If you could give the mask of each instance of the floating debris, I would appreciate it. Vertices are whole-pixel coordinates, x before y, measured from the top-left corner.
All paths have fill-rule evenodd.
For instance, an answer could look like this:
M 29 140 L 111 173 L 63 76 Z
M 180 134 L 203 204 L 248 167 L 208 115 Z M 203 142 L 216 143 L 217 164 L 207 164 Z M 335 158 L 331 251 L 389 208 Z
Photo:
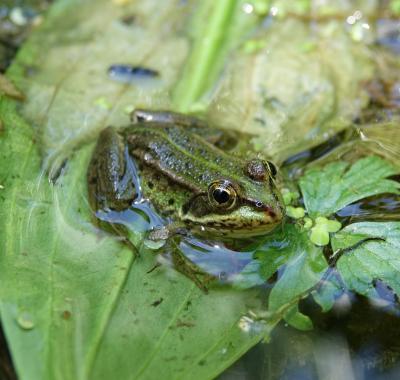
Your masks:
M 25 26 L 29 21 L 29 20 L 24 13 L 22 8 L 18 7 L 16 7 L 12 9 L 9 16 L 10 19 L 15 25 L 20 26 Z
M 72 314 L 70 311 L 66 310 L 64 310 L 61 315 L 62 319 L 67 320 L 69 320 L 71 318 Z
M 117 64 L 111 65 L 108 69 L 108 73 L 111 79 L 124 83 L 130 83 L 136 79 L 151 78 L 155 78 L 159 76 L 159 72 L 155 70 L 148 68 L 140 66 L 136 66 L 125 64 Z
M 8 78 L 1 74 L 0 75 L 0 95 L 4 95 L 8 97 L 12 98 L 16 100 L 25 100 L 25 95 L 15 87 L 15 86 Z

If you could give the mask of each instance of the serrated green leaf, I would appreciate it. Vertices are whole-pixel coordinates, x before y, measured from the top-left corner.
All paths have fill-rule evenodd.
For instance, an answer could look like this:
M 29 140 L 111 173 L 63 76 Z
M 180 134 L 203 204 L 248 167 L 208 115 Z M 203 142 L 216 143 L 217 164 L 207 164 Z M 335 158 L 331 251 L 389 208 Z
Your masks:
M 338 211 L 344 207 L 363 198 L 383 193 L 400 193 L 400 183 L 386 178 L 400 172 L 400 170 L 388 162 L 376 156 L 371 156 L 359 160 L 351 165 L 349 163 L 342 161 L 331 163 L 322 168 L 314 168 L 307 170 L 304 176 L 300 179 L 299 183 L 306 209 L 311 217 L 322 216 L 328 216 Z
M 345 251 L 339 259 L 337 263 L 337 268 L 348 288 L 366 296 L 377 296 L 373 283 L 377 280 L 381 280 L 389 286 L 399 295 L 400 293 L 400 222 L 363 222 L 349 225 L 334 236 L 332 240 L 332 247 L 335 251 L 340 249 Z
M 289 233 L 292 232 L 292 227 L 288 227 L 267 238 L 255 251 L 254 257 L 259 263 L 259 273 L 266 281 L 281 267 L 285 265 L 290 256 L 291 248 L 291 241 L 292 235 Z

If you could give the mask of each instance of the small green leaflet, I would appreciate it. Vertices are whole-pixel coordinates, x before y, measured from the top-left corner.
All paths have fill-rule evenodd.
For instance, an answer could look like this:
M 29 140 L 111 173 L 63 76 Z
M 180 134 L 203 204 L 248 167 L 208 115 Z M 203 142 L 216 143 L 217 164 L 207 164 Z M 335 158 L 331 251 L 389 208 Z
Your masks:
M 320 216 L 328 216 L 338 211 L 344 207 L 363 198 L 383 193 L 394 193 L 399 194 L 400 184 L 387 178 L 400 172 L 395 166 L 379 157 L 375 156 L 370 156 L 359 160 L 352 165 L 344 161 L 334 162 L 327 165 L 323 168 L 312 168 L 306 171 L 305 175 L 300 179 L 299 183 L 306 209 L 309 215 L 313 218 Z

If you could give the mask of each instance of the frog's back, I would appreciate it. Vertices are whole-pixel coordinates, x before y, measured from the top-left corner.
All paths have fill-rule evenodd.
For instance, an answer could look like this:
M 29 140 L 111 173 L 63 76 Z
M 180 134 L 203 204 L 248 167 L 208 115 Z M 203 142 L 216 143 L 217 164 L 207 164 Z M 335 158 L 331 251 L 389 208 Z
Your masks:
M 124 133 L 127 139 L 131 154 L 140 160 L 143 164 L 158 168 L 162 172 L 181 185 L 196 191 L 206 191 L 211 181 L 221 178 L 229 178 L 235 181 L 243 180 L 243 164 L 241 159 L 223 151 L 186 128 L 176 125 L 161 126 L 157 124 L 146 123 L 131 126 L 125 129 Z

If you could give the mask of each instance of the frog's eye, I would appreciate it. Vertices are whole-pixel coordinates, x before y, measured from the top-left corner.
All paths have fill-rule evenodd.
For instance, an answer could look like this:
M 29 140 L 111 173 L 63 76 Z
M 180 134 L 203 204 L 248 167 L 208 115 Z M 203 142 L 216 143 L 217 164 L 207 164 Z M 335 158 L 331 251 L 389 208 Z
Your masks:
M 235 205 L 237 198 L 237 193 L 233 186 L 228 180 L 224 180 L 214 182 L 209 186 L 208 191 L 208 195 L 209 201 L 212 206 L 225 209 L 230 209 Z

